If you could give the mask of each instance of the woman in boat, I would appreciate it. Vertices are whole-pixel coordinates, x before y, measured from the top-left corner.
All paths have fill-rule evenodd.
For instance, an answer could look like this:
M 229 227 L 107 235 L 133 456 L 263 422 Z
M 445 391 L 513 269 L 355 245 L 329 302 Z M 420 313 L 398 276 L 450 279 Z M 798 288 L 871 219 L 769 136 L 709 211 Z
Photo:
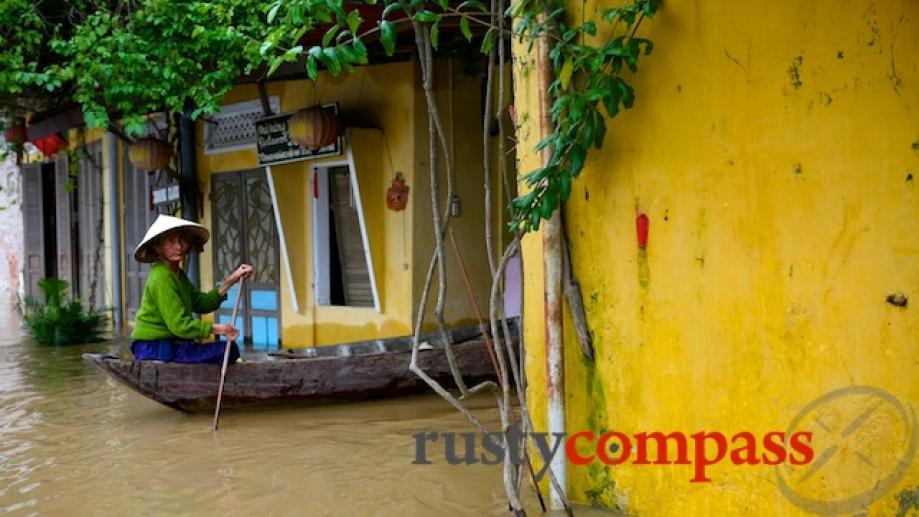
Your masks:
M 190 249 L 200 252 L 209 238 L 209 232 L 199 224 L 176 217 L 159 215 L 135 250 L 134 256 L 137 261 L 151 264 L 132 334 L 132 351 L 136 360 L 152 360 L 191 363 L 221 363 L 226 345 L 221 341 L 202 343 L 196 341 L 208 337 L 212 334 L 221 335 L 231 342 L 239 336 L 239 330 L 231 324 L 215 323 L 194 318 L 193 313 L 208 313 L 216 310 L 227 297 L 226 293 L 237 281 L 252 276 L 253 268 L 247 264 L 240 265 L 219 287 L 206 292 L 199 291 L 189 280 L 180 266 Z M 239 349 L 234 342 L 230 352 L 230 363 L 239 359 Z

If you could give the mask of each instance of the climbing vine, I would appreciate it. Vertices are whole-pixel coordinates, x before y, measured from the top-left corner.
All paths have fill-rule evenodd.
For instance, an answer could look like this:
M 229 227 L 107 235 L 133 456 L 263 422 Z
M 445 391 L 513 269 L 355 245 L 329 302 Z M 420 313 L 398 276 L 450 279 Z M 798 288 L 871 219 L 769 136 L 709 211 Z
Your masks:
M 368 63 L 367 39 L 377 38 L 389 57 L 397 51 L 399 27 L 410 26 L 413 33 L 428 113 L 428 143 L 434 247 L 418 307 L 410 368 L 482 432 L 488 431 L 461 401 L 470 395 L 485 390 L 493 392 L 500 413 L 505 451 L 509 445 L 506 431 L 515 424 L 510 397 L 513 382 L 524 432 L 534 431 L 526 405 L 523 367 L 512 344 L 503 305 L 503 279 L 509 259 L 517 252 L 523 232 L 539 229 L 541 220 L 548 219 L 570 195 L 573 181 L 582 171 L 590 149 L 602 147 L 607 130 L 607 121 L 633 105 L 635 93 L 623 74 L 636 72 L 639 58 L 652 52 L 652 41 L 635 36 L 643 19 L 655 15 L 660 0 L 633 0 L 625 6 L 601 11 L 595 19 L 573 25 L 564 0 L 519 0 L 506 9 L 502 0 L 492 0 L 489 7 L 477 0 L 452 3 L 447 0 L 384 0 L 380 19 L 366 26 L 359 10 L 340 0 L 276 0 L 268 12 L 267 21 L 276 27 L 259 47 L 272 73 L 285 63 L 303 62 L 308 76 L 317 81 L 321 68 L 333 75 L 349 72 L 356 66 Z M 503 92 L 504 45 L 508 35 L 517 38 L 531 50 L 540 41 L 547 46 L 552 75 L 546 94 L 550 100 L 551 131 L 538 144 L 536 151 L 548 151 L 545 165 L 522 176 L 529 189 L 509 203 L 513 236 L 496 265 L 492 244 L 491 217 L 486 217 L 485 240 L 492 280 L 489 313 L 490 327 L 484 338 L 492 347 L 499 383 L 489 381 L 467 387 L 452 358 L 451 343 L 443 317 L 446 288 L 444 237 L 449 232 L 450 214 L 441 201 L 451 199 L 455 181 L 451 155 L 433 90 L 433 55 L 442 42 L 441 30 L 449 20 L 456 24 L 467 43 L 479 42 L 479 52 L 487 56 L 484 133 L 485 177 L 484 207 L 491 207 L 489 155 L 488 151 L 492 86 L 498 69 L 498 92 Z M 438 283 L 434 316 L 460 397 L 455 396 L 420 368 L 417 363 L 421 326 L 436 272 Z M 515 514 L 525 514 L 519 494 L 523 474 L 505 457 L 503 480 L 510 507 Z M 319 44 L 306 48 L 300 44 L 305 33 L 321 24 L 327 27 Z M 499 151 L 503 158 L 505 134 L 499 113 Z M 565 493 L 550 469 L 549 479 L 557 494 Z M 439 178 L 446 178 L 446 197 L 441 197 Z M 504 28 L 507 16 L 516 21 L 513 31 Z M 438 163 L 444 163 L 446 171 L 438 171 Z M 564 495 L 559 496 L 570 514 Z

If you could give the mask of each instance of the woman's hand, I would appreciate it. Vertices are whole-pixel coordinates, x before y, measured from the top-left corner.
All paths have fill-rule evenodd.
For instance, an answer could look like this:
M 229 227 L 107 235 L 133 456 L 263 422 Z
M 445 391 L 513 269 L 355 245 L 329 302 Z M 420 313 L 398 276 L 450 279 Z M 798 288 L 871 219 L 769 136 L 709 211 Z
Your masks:
M 231 274 L 229 279 L 232 280 L 233 284 L 237 283 L 240 279 L 245 278 L 249 278 L 253 275 L 254 270 L 252 266 L 248 264 L 242 264 Z
M 233 271 L 219 287 L 219 291 L 221 295 L 226 294 L 233 285 L 243 278 L 250 278 L 254 271 L 253 267 L 248 264 L 241 264 L 237 269 Z
M 227 340 L 229 342 L 235 341 L 239 336 L 239 330 L 234 326 L 230 324 L 213 324 L 212 329 L 213 333 L 217 335 L 223 335 Z

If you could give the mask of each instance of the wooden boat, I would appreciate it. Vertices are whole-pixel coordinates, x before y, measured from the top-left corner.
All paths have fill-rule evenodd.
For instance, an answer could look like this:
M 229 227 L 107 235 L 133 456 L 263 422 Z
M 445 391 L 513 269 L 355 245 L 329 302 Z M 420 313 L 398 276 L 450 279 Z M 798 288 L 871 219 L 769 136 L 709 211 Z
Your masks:
M 387 339 L 269 353 L 243 353 L 243 361 L 228 367 L 221 408 L 265 405 L 326 402 L 396 396 L 430 389 L 409 367 L 411 352 L 411 337 Z M 172 408 L 185 412 L 214 411 L 220 375 L 220 365 L 171 363 L 126 360 L 108 355 L 87 353 L 84 358 L 136 392 Z M 495 378 L 495 373 L 486 345 L 478 331 L 468 328 L 451 331 L 452 347 L 459 368 L 470 385 L 482 380 Z M 447 387 L 454 386 L 443 347 L 435 343 L 436 338 L 428 336 L 419 352 L 418 362 L 424 371 Z

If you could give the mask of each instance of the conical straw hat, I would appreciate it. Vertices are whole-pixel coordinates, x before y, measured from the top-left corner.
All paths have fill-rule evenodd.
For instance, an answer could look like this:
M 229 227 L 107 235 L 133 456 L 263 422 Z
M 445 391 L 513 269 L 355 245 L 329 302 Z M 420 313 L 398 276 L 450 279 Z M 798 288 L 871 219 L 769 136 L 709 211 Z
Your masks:
M 204 243 L 209 240 L 209 231 L 199 224 L 176 217 L 165 215 L 159 215 L 135 249 L 134 256 L 137 261 L 144 263 L 150 263 L 158 261 L 158 257 L 152 245 L 158 237 L 172 230 L 179 229 L 184 230 L 192 249 L 200 252 Z

